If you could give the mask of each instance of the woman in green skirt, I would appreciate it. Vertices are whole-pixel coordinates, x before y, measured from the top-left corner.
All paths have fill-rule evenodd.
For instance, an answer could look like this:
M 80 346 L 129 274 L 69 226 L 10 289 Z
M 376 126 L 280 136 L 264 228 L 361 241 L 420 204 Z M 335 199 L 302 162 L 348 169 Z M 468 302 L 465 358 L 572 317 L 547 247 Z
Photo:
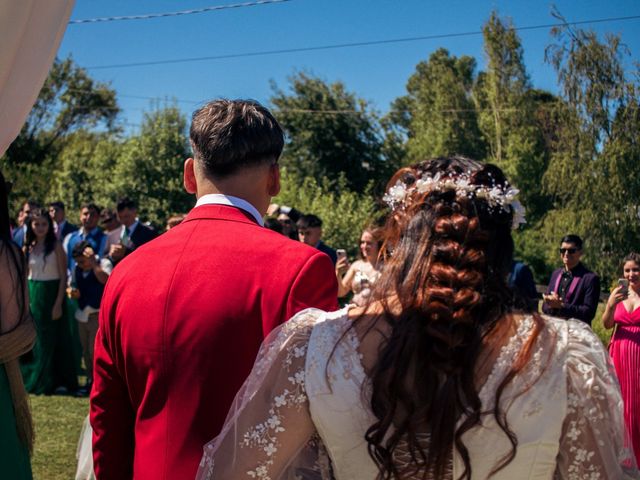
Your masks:
M 33 443 L 33 431 L 27 395 L 23 385 L 19 365 L 19 357 L 29 351 L 35 342 L 36 334 L 31 318 L 28 314 L 28 301 L 25 280 L 25 266 L 21 251 L 11 242 L 7 201 L 7 192 L 4 178 L 0 172 L 0 477 L 15 480 L 32 480 L 30 454 Z
M 26 231 L 24 251 L 28 264 L 28 283 L 31 313 L 35 321 L 37 336 L 37 340 L 31 360 L 23 363 L 22 369 L 25 386 L 28 392 L 36 394 L 51 394 L 59 387 L 63 387 L 70 393 L 74 393 L 78 387 L 73 355 L 71 335 L 63 316 L 63 309 L 66 287 L 66 255 L 54 232 L 53 221 L 45 209 L 35 209 L 26 221 Z

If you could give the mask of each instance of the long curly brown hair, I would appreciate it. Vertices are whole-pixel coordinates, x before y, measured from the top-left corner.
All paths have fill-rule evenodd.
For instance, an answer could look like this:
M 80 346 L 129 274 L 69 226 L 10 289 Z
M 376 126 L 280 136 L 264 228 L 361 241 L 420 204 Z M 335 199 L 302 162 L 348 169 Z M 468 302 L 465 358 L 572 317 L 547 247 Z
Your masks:
M 371 374 L 371 409 L 378 420 L 366 431 L 369 452 L 379 469 L 381 479 L 421 478 L 441 478 L 449 471 L 454 447 L 466 467 L 460 478 L 470 479 L 472 466 L 462 436 L 480 423 L 483 410 L 475 378 L 481 350 L 513 326 L 514 294 L 507 285 L 507 277 L 511 267 L 514 247 L 511 235 L 513 212 L 510 207 L 494 208 L 481 198 L 460 196 L 453 190 L 420 192 L 412 188 L 401 208 L 392 212 L 385 227 L 385 248 L 392 253 L 386 257 L 382 276 L 374 286 L 372 302 L 379 301 L 383 308 L 380 320 L 387 322 L 390 332 L 382 346 Z M 462 157 L 438 158 L 400 169 L 390 180 L 389 187 L 400 181 L 410 189 L 425 173 L 453 179 L 463 176 L 473 185 L 510 188 L 500 168 Z M 506 386 L 529 362 L 533 345 L 543 326 L 543 320 L 535 313 L 533 330 L 507 376 L 495 391 L 495 402 L 490 411 L 512 445 L 511 453 L 496 462 L 495 473 L 515 458 L 517 440 L 500 408 L 500 398 Z M 397 461 L 393 454 L 401 443 L 410 460 L 408 464 Z

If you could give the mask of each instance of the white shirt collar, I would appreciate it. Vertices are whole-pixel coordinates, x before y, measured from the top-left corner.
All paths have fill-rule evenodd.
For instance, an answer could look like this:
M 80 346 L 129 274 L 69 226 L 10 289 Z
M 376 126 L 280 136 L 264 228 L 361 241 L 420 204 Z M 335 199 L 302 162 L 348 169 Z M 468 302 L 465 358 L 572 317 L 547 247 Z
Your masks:
M 207 204 L 212 204 L 232 206 L 243 210 L 252 215 L 260 226 L 264 226 L 264 221 L 261 214 L 258 211 L 252 204 L 245 200 L 237 197 L 223 194 L 207 194 L 200 197 L 197 201 L 195 207 Z

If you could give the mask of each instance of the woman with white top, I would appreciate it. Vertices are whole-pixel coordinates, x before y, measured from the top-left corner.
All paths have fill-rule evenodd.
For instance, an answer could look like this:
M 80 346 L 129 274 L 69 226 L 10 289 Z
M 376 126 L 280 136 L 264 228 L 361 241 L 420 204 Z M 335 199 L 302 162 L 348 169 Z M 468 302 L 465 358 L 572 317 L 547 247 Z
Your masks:
M 345 297 L 348 293 L 353 292 L 352 303 L 359 306 L 365 305 L 371 294 L 373 285 L 379 277 L 382 269 L 382 261 L 379 260 L 379 253 L 382 242 L 380 236 L 380 229 L 369 227 L 362 232 L 360 242 L 360 249 L 361 259 L 359 259 L 349 266 L 346 256 L 338 258 L 336 265 L 336 274 L 338 282 L 338 297 Z
M 27 392 L 38 394 L 52 394 L 57 386 L 64 386 L 75 390 L 72 379 L 65 378 L 65 363 L 64 340 L 71 336 L 63 317 L 63 307 L 66 289 L 66 256 L 61 244 L 56 238 L 52 220 L 47 211 L 41 208 L 33 211 L 25 222 L 26 230 L 24 252 L 27 259 L 28 271 L 29 306 L 36 325 L 38 335 L 31 359 L 22 363 L 22 372 Z
M 516 194 L 498 167 L 461 157 L 435 159 L 400 169 L 392 178 L 384 200 L 392 207 L 385 229 L 385 264 L 366 307 L 349 307 L 330 313 L 308 308 L 272 332 L 265 341 L 250 375 L 238 394 L 220 434 L 204 448 L 198 479 L 337 479 L 341 480 L 412 479 L 446 480 L 619 479 L 639 478 L 632 452 L 626 442 L 620 390 L 601 342 L 585 323 L 519 312 L 507 282 L 514 251 L 510 230 L 525 221 Z

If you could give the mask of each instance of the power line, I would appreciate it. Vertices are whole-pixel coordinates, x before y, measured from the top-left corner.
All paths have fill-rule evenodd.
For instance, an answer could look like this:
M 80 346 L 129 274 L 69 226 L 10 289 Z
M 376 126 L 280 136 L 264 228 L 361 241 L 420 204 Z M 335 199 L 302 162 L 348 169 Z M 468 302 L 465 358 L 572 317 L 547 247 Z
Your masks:
M 459 37 L 482 35 L 482 31 L 471 31 L 465 32 L 440 34 L 390 39 L 356 42 L 327 45 L 270 50 L 251 52 L 225 54 L 201 57 L 182 58 L 107 65 L 101 65 L 85 67 L 89 70 L 120 68 L 125 68 L 182 63 L 238 58 L 294 53 L 337 49 L 410 42 Z M 536 30 L 568 25 L 576 25 L 640 19 L 640 15 L 615 17 L 569 22 L 554 23 L 520 27 L 513 27 L 517 31 Z
M 67 23 L 70 25 L 96 23 L 129 20 L 142 20 L 160 18 L 180 16 L 203 13 L 222 10 L 258 6 L 270 4 L 283 3 L 293 1 L 291 0 L 256 0 L 258 1 L 225 5 L 213 6 L 181 11 L 171 12 L 166 12 L 154 14 L 133 15 L 129 16 L 121 16 L 103 17 L 75 20 L 71 20 Z

